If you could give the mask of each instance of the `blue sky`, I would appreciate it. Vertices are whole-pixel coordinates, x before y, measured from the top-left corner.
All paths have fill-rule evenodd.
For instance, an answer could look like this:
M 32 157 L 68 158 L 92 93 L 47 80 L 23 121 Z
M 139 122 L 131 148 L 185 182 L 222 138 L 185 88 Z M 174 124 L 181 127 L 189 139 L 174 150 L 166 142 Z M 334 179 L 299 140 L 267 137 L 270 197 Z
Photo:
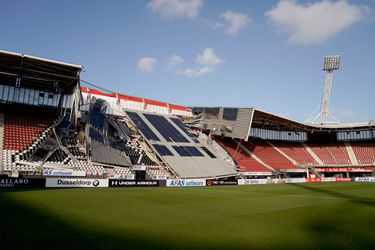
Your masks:
M 239 0 L 235 1 L 197 0 L 187 1 L 175 0 L 93 1 L 31 1 L 3 0 L 0 4 L 0 49 L 7 50 L 79 64 L 85 67 L 82 79 L 115 91 L 190 106 L 230 106 L 255 107 L 303 121 L 320 105 L 324 76 L 320 66 L 324 55 L 342 55 L 341 68 L 334 75 L 330 108 L 340 121 L 362 121 L 375 119 L 374 99 L 375 87 L 375 70 L 374 66 L 375 48 L 375 1 L 285 1 Z

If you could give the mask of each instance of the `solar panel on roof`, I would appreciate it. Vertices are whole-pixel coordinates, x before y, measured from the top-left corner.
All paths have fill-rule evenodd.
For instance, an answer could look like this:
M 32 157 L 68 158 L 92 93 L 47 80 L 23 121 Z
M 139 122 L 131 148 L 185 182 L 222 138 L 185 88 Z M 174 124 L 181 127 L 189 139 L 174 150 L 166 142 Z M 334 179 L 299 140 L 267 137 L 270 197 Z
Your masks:
M 135 124 L 138 128 L 143 134 L 147 139 L 156 141 L 160 141 L 160 140 L 157 136 L 149 127 L 137 113 L 127 111 L 129 112 L 126 112 L 129 117 Z
M 161 156 L 173 156 L 172 152 L 164 145 L 154 144 L 152 144 L 153 146 L 156 150 Z
M 191 156 L 191 154 L 186 150 L 184 146 L 172 146 L 175 151 L 181 156 Z
M 172 120 L 186 135 L 190 137 L 193 137 L 191 133 L 188 130 L 186 126 L 182 121 L 177 118 L 170 118 L 170 120 Z
M 172 146 L 175 151 L 181 156 L 185 156 L 189 157 L 194 156 L 204 156 L 196 147 L 192 146 Z
M 192 146 L 187 146 L 185 147 L 187 151 L 188 150 L 192 156 L 204 156 L 196 147 Z
M 163 116 L 147 114 L 143 114 L 149 122 L 153 125 L 155 129 L 157 129 L 160 134 L 164 137 L 166 141 L 173 142 L 189 142 L 169 121 L 164 117 Z

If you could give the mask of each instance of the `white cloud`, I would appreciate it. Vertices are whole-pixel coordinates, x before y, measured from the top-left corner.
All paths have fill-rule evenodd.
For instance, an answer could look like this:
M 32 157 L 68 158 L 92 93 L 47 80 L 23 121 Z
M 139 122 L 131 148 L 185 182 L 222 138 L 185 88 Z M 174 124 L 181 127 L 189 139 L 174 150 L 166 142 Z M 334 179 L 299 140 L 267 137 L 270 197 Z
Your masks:
M 205 48 L 201 54 L 198 54 L 197 59 L 196 61 L 200 64 L 206 66 L 213 67 L 216 65 L 221 63 L 223 61 L 213 52 L 215 51 L 211 48 Z
M 225 32 L 229 35 L 235 35 L 242 29 L 243 29 L 249 25 L 251 21 L 248 15 L 236 12 L 230 11 L 226 11 L 219 16 L 228 22 L 228 25 L 226 27 Z
M 155 58 L 149 57 L 142 57 L 138 62 L 138 67 L 137 67 L 139 71 L 144 72 L 151 72 L 155 70 L 155 67 L 157 63 L 157 60 Z
M 196 61 L 199 65 L 197 67 L 193 68 L 188 67 L 188 68 L 182 70 L 178 69 L 177 73 L 181 74 L 190 78 L 195 77 L 203 76 L 212 72 L 215 70 L 216 66 L 223 62 L 223 60 L 216 54 L 212 48 L 206 48 L 201 53 L 197 55 Z
M 178 55 L 172 55 L 169 60 L 168 64 L 168 68 L 169 70 L 174 69 L 178 67 L 184 62 L 183 58 L 182 58 Z
M 205 67 L 195 68 L 196 69 L 190 68 L 186 68 L 185 70 L 177 72 L 179 73 L 186 76 L 190 78 L 195 77 L 202 76 L 207 74 L 213 71 L 213 70 L 214 69 L 207 66 L 203 66 Z
M 196 17 L 200 11 L 203 5 L 203 0 L 151 0 L 146 6 L 155 13 L 160 14 L 163 18 L 167 19 L 182 18 L 187 18 L 192 19 Z
M 274 7 L 265 13 L 265 16 L 271 21 L 280 29 L 279 31 L 288 35 L 290 43 L 309 44 L 319 44 L 325 42 L 333 36 L 348 28 L 354 23 L 362 19 L 368 10 L 368 8 L 362 6 L 349 4 L 347 1 L 335 1 L 325 0 L 311 4 L 299 4 L 292 0 L 282 0 Z

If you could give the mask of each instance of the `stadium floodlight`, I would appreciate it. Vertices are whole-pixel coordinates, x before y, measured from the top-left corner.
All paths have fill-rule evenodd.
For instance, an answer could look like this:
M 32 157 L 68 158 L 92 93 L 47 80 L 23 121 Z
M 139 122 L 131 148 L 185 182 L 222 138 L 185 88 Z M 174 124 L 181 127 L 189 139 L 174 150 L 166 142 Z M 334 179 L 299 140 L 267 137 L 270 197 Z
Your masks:
M 334 55 L 330 56 L 325 56 L 323 59 L 323 65 L 322 70 L 326 72 L 325 78 L 324 85 L 322 100 L 320 107 L 320 112 L 316 115 L 314 115 L 315 112 L 311 115 L 312 119 L 308 119 L 307 122 L 315 124 L 320 124 L 332 122 L 336 123 L 340 123 L 339 122 L 329 111 L 329 105 L 331 89 L 332 82 L 333 76 L 333 72 L 334 70 L 338 70 L 340 65 L 340 58 L 342 58 L 338 55 Z
M 339 69 L 340 61 L 340 57 L 339 55 L 335 55 L 333 56 L 325 56 L 323 60 L 323 66 L 322 70 L 327 71 L 337 70 Z

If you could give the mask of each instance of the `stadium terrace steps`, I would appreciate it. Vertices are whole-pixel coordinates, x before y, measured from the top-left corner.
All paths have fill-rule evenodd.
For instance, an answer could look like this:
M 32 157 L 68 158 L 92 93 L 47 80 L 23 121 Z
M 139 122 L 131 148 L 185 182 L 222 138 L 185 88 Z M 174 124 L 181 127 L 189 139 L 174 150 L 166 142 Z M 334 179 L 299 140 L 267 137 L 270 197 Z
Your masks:
M 268 144 L 276 150 L 290 161 L 295 165 L 299 164 L 298 163 L 288 155 L 284 152 L 269 141 L 267 141 Z
M 292 159 L 292 162 L 298 165 L 316 165 L 318 164 L 316 160 L 310 153 L 306 147 L 300 142 L 281 142 L 273 141 L 272 144 L 278 149 L 291 159 Z
M 299 167 L 295 165 L 288 159 L 274 148 L 269 145 L 266 141 L 262 140 L 258 140 L 254 139 L 251 143 L 246 141 L 245 145 L 248 149 L 265 163 L 270 166 L 274 169 L 278 170 L 283 169 L 299 169 Z
M 357 165 L 359 164 L 357 159 L 352 148 L 350 143 L 349 142 L 345 142 L 345 146 L 348 153 L 348 155 L 350 159 L 350 160 L 353 164 Z
M 257 162 L 266 167 L 270 170 L 268 171 L 274 171 L 276 170 L 271 167 L 271 166 L 267 164 L 254 154 L 242 144 L 240 146 L 243 151 L 244 151 L 252 158 Z
M 236 152 L 238 144 L 232 139 L 228 138 L 215 138 L 216 141 L 224 148 L 225 148 L 232 157 L 237 163 L 241 172 L 268 172 L 272 171 L 272 170 L 262 163 L 254 158 L 254 156 L 250 155 L 245 151 L 244 151 L 242 147 L 237 151 Z
M 329 145 L 318 143 L 307 143 L 307 144 L 322 161 L 324 165 L 352 165 L 347 151 L 344 143 L 338 142 L 334 145 Z
M 305 143 L 302 143 L 302 144 L 307 151 L 314 159 L 319 165 L 324 165 L 323 161 L 316 155 L 318 154 L 314 154 L 316 153 Z

